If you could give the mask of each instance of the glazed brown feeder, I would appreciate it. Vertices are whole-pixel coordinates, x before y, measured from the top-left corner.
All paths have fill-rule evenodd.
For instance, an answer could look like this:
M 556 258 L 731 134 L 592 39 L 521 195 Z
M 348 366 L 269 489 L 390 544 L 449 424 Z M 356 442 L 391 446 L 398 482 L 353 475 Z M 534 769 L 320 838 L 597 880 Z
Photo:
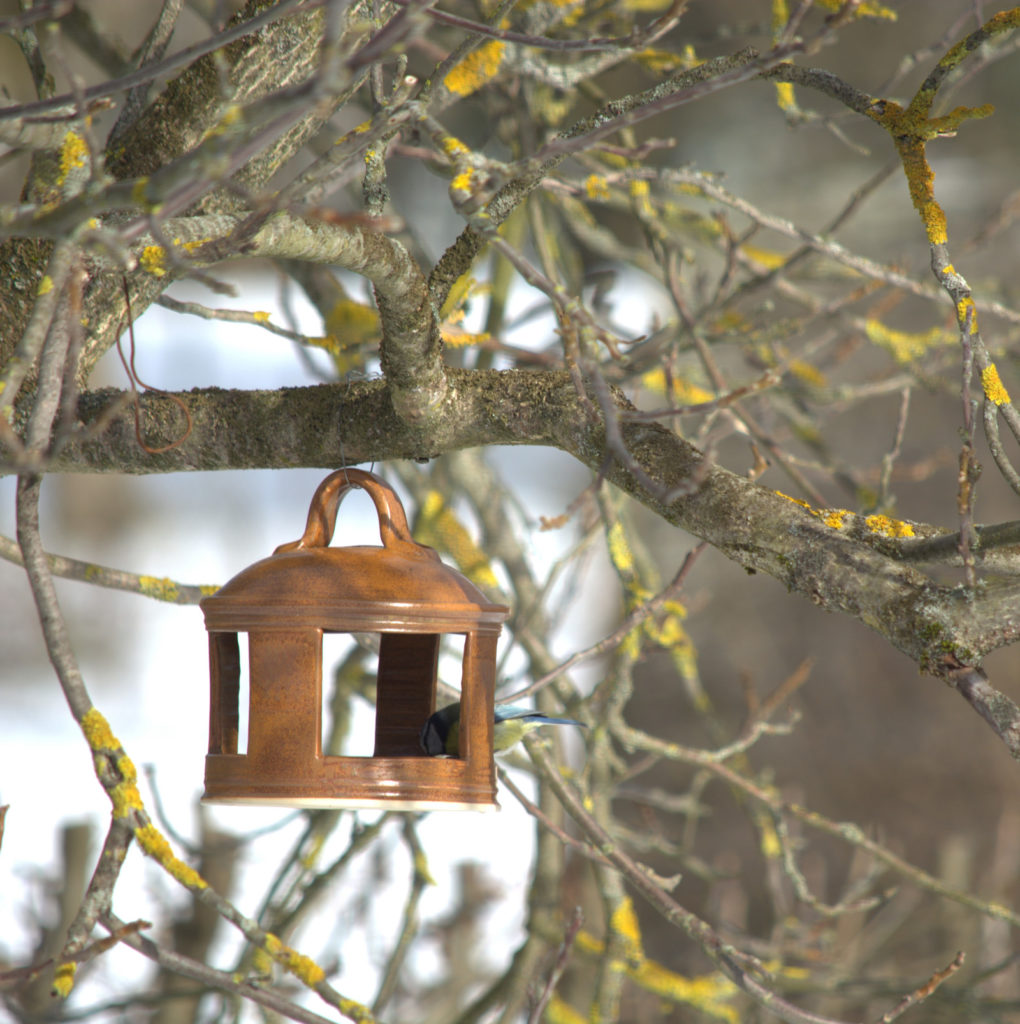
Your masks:
M 211 691 L 209 752 L 206 759 L 204 800 L 212 802 L 309 807 L 378 807 L 397 810 L 496 808 L 492 734 L 497 639 L 509 609 L 488 602 L 482 592 L 461 574 L 443 564 L 433 549 L 412 541 L 399 497 L 384 481 L 371 473 L 347 468 L 327 476 L 312 499 L 304 535 L 238 574 L 201 604 L 210 638 Z M 327 631 L 380 633 L 374 754 L 370 757 L 330 756 L 322 753 L 322 638 Z M 421 726 L 436 709 L 436 684 L 440 639 L 445 634 L 464 635 L 460 757 L 427 757 L 418 745 Z M 353 486 L 370 494 L 379 516 L 382 547 L 329 547 L 340 502 Z M 239 753 L 240 631 L 248 634 L 249 717 L 246 753 Z

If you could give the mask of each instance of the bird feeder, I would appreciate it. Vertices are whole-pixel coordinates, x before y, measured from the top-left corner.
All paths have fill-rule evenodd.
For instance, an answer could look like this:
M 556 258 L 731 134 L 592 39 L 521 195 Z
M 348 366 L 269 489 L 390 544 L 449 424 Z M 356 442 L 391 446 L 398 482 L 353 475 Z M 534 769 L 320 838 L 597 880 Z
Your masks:
M 210 645 L 210 736 L 205 768 L 206 802 L 311 807 L 377 807 L 393 810 L 497 808 L 493 751 L 494 694 L 497 639 L 509 609 L 488 602 L 482 592 L 461 574 L 442 563 L 435 549 L 413 542 L 399 497 L 382 479 L 365 471 L 346 469 L 330 474 L 314 493 L 303 536 L 246 569 L 201 603 Z M 322 751 L 322 679 L 324 633 L 379 633 L 380 637 L 374 746 L 371 757 L 333 756 Z M 441 637 L 447 634 L 463 635 L 460 754 L 456 757 L 428 757 L 420 748 L 419 731 L 436 708 L 436 680 Z M 330 547 L 339 505 L 353 487 L 363 488 L 371 496 L 378 514 L 382 546 Z M 239 753 L 240 633 L 248 634 L 248 740 Z

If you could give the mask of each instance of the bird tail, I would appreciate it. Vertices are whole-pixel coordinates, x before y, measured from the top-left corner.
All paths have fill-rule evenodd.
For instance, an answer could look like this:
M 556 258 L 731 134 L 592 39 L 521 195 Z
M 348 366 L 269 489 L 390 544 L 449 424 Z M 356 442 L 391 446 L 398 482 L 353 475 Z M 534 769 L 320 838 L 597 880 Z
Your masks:
M 539 724 L 569 724 L 585 728 L 587 728 L 586 724 L 577 720 L 570 718 L 553 717 L 542 714 L 536 714 L 533 719 Z

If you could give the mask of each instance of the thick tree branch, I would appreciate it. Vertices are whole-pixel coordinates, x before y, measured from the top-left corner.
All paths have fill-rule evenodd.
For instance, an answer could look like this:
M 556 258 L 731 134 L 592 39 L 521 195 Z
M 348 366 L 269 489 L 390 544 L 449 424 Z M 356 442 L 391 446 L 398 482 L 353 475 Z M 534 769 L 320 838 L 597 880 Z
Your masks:
M 974 664 L 990 651 L 1016 640 L 1020 631 L 1015 612 L 1018 587 L 1014 582 L 985 585 L 972 592 L 942 585 L 888 553 L 896 543 L 876 533 L 873 544 L 825 522 L 798 503 L 715 465 L 705 465 L 700 451 L 663 426 L 620 419 L 620 430 L 637 467 L 664 492 L 683 487 L 695 473 L 702 484 L 692 493 L 664 506 L 627 468 L 607 459 L 606 432 L 578 395 L 568 372 L 447 370 L 448 393 L 441 412 L 426 431 L 397 417 L 384 381 L 257 392 L 198 390 L 182 394 L 195 423 L 191 436 L 167 452 L 150 456 L 137 446 L 131 414 L 117 414 L 100 436 L 70 443 L 51 468 L 135 473 L 305 466 L 334 467 L 344 462 L 427 457 L 480 445 L 527 444 L 557 447 L 606 477 L 668 521 L 705 540 L 748 569 L 766 573 L 827 610 L 843 612 L 873 628 L 926 671 L 942 677 L 954 666 Z M 169 443 L 179 434 L 179 411 L 168 396 L 147 395 L 142 398 L 143 434 L 151 446 Z M 95 422 L 120 395 L 115 391 L 83 394 L 79 408 L 83 424 Z M 613 391 L 619 414 L 632 410 L 625 397 Z

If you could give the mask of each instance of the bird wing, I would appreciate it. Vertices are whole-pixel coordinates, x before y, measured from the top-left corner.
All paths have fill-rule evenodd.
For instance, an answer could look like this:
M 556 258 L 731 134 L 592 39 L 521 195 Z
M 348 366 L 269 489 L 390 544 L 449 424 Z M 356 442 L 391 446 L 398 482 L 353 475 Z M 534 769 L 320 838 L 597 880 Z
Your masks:
M 533 708 L 519 705 L 497 704 L 495 708 L 495 717 L 497 721 L 505 721 L 515 719 L 527 718 L 541 715 Z

